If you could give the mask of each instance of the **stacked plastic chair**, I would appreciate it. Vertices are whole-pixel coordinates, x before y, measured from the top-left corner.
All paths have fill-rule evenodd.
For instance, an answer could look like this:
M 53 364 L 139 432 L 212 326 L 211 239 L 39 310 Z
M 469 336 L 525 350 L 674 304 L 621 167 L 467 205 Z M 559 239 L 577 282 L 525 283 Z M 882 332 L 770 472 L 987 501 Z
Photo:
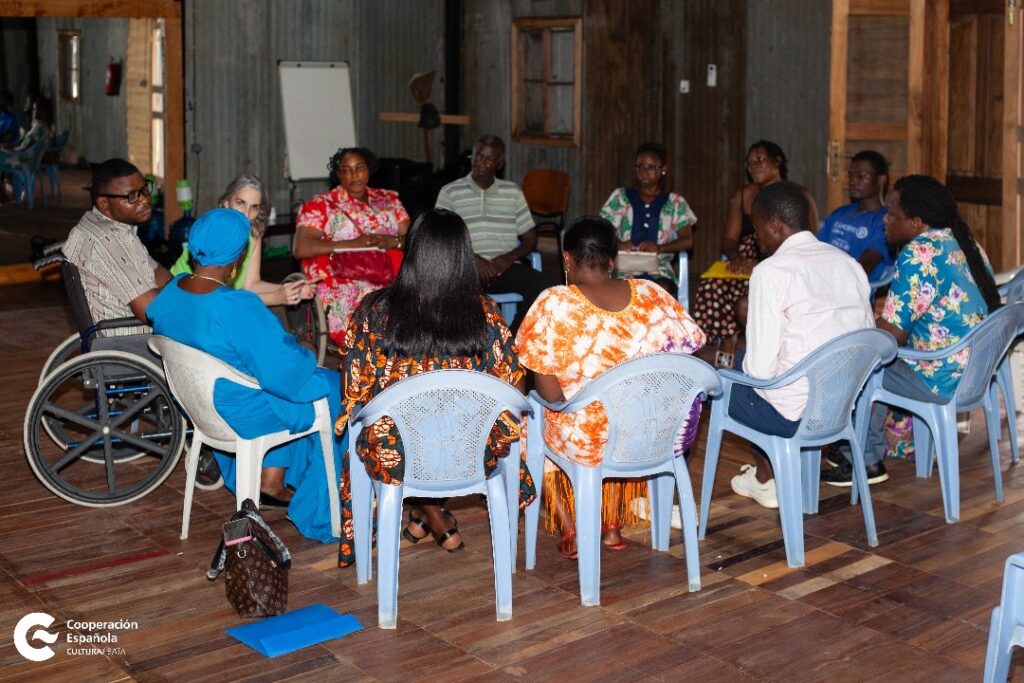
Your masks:
M 992 612 L 983 679 L 984 683 L 1007 682 L 1013 647 L 1024 646 L 1024 553 L 1017 553 L 1006 559 L 1000 604 Z

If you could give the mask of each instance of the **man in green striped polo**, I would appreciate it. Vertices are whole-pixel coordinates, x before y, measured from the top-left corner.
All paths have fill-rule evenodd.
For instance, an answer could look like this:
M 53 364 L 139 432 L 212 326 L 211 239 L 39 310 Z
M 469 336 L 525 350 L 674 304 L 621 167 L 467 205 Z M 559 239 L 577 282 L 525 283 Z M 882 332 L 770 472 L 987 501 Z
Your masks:
M 524 296 L 511 327 L 514 333 L 525 314 L 541 291 L 556 284 L 553 278 L 535 270 L 521 260 L 536 248 L 537 237 L 532 216 L 521 190 L 515 183 L 496 178 L 496 174 L 504 167 L 505 145 L 500 137 L 485 134 L 474 146 L 471 172 L 468 176 L 452 182 L 441 189 L 435 206 L 457 212 L 467 224 L 482 284 L 488 293 L 514 292 Z

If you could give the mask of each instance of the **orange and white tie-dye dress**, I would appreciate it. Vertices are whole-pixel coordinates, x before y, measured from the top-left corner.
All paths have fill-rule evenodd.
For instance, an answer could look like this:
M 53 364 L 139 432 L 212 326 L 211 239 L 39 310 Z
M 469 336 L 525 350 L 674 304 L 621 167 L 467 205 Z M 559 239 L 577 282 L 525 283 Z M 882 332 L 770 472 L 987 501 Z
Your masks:
M 538 374 L 555 376 L 566 398 L 574 396 L 584 386 L 617 364 L 642 355 L 666 351 L 690 354 L 703 346 L 706 337 L 699 326 L 663 288 L 647 280 L 629 280 L 632 292 L 630 303 L 622 310 L 613 313 L 595 306 L 574 286 L 558 286 L 547 289 L 538 298 L 525 317 L 517 335 L 520 364 Z M 561 455 L 584 465 L 595 465 L 600 462 L 607 439 L 607 418 L 603 406 L 596 402 L 574 415 L 546 411 L 544 437 L 548 446 Z M 684 431 L 694 431 L 695 424 L 684 426 Z

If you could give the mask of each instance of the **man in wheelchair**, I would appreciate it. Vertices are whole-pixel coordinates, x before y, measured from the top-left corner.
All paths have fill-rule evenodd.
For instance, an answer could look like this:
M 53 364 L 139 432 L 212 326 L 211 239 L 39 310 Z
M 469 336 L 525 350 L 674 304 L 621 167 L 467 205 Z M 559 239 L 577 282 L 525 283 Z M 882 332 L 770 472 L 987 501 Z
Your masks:
M 160 288 L 171 279 L 170 273 L 151 257 L 137 235 L 137 226 L 149 220 L 151 215 L 150 186 L 136 167 L 128 161 L 115 158 L 94 166 L 91 187 L 93 206 L 71 231 L 62 249 L 67 260 L 78 268 L 92 318 L 96 321 L 133 317 L 145 323 L 145 310 Z M 144 330 L 140 327 L 120 327 L 105 332 L 114 335 L 140 334 Z

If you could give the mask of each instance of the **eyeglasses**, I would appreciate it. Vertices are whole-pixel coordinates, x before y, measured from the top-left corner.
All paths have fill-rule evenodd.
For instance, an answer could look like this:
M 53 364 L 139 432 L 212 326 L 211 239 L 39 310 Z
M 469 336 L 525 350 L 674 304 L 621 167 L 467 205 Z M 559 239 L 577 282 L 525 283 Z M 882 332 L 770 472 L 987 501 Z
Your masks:
M 125 194 L 101 194 L 97 196 L 112 199 L 121 199 L 126 200 L 128 204 L 133 205 L 139 202 L 144 197 L 149 198 L 152 193 L 152 189 L 151 184 L 148 183 L 141 188 L 130 191 Z
M 637 164 L 634 167 L 637 172 L 644 172 L 648 173 L 653 172 L 658 172 L 663 169 L 663 165 L 656 165 L 652 164 L 646 165 Z

